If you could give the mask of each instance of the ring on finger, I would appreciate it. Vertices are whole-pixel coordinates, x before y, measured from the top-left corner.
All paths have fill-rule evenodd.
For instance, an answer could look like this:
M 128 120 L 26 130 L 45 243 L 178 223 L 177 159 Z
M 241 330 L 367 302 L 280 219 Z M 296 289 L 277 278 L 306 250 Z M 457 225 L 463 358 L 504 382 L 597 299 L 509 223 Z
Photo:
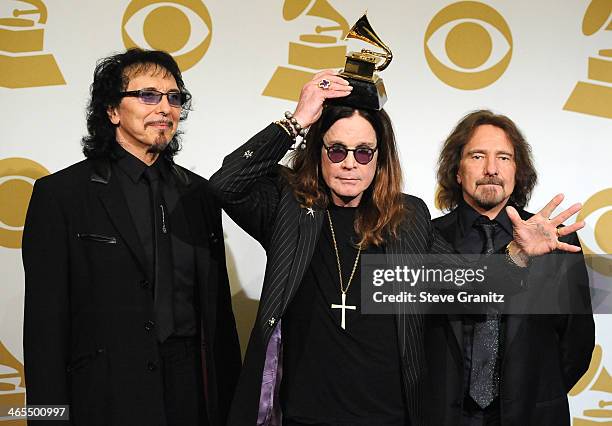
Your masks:
M 560 228 L 556 228 L 556 235 L 558 239 L 561 235 L 561 233 Z
M 324 90 L 328 90 L 329 89 L 331 85 L 331 81 L 327 79 L 323 79 L 318 82 L 318 87 Z

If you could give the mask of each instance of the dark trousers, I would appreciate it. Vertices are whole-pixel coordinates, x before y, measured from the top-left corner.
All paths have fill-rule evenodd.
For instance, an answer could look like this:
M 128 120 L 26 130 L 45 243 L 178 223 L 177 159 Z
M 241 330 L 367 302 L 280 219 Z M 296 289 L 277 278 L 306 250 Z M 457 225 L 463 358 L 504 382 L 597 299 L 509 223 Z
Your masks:
M 465 398 L 462 413 L 462 419 L 461 426 L 500 426 L 500 413 L 499 398 L 497 398 L 485 409 L 480 408 L 469 396 Z
M 203 388 L 201 357 L 198 338 L 175 338 L 171 337 L 160 345 L 160 350 L 167 426 L 208 426 Z

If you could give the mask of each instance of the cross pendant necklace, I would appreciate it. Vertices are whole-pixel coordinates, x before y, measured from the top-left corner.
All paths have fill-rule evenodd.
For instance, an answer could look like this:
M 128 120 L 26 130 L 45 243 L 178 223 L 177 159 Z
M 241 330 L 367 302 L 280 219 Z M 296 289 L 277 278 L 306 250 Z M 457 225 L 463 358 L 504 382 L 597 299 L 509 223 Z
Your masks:
M 342 310 L 341 317 L 341 323 L 340 325 L 342 329 L 346 329 L 346 309 L 352 310 L 356 310 L 356 306 L 350 305 L 346 305 L 346 293 L 341 293 L 341 300 L 342 300 L 341 304 L 332 304 L 331 307 L 333 309 L 340 309 Z
M 340 326 L 344 331 L 346 328 L 346 310 L 356 310 L 356 306 L 352 305 L 346 305 L 346 295 L 353 279 L 360 256 L 361 249 L 361 245 L 359 245 L 353 268 L 345 289 L 343 284 L 342 271 L 340 263 L 339 254 L 332 221 L 329 210 L 327 210 L 327 215 L 330 227 L 337 263 L 339 277 L 341 297 L 341 304 L 331 304 L 331 309 L 342 309 Z

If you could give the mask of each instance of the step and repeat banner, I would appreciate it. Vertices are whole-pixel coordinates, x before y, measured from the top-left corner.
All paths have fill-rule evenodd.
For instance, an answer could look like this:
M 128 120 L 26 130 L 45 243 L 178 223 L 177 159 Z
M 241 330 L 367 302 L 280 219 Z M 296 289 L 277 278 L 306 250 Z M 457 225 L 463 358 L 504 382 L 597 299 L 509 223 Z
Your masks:
M 394 53 L 394 61 L 383 74 L 389 98 L 386 106 L 397 132 L 407 191 L 426 200 L 434 217 L 443 214 L 434 206 L 436 160 L 443 140 L 463 114 L 485 107 L 509 116 L 519 125 L 532 145 L 540 180 L 528 209 L 538 211 L 556 192 L 566 193 L 564 208 L 577 201 L 585 203 L 579 217 L 588 224 L 580 234 L 585 253 L 612 255 L 612 0 L 484 0 L 480 1 L 418 0 L 250 0 L 117 0 L 110 2 L 74 0 L 4 0 L 0 1 L 0 315 L 0 405 L 23 404 L 25 393 L 22 346 L 23 276 L 20 247 L 25 216 L 34 180 L 81 160 L 80 139 L 85 133 L 85 109 L 96 59 L 134 46 L 167 50 L 177 59 L 193 97 L 194 110 L 182 125 L 184 146 L 176 162 L 208 178 L 220 165 L 223 157 L 260 129 L 294 108 L 301 87 L 317 70 L 342 67 L 346 53 L 366 46 L 343 40 L 352 25 L 367 8 L 370 23 Z M 589 371 L 571 393 L 573 426 L 612 424 L 612 316 L 597 315 L 597 345 Z M 264 250 L 225 217 L 226 241 L 234 306 L 244 347 L 256 312 L 265 261 Z M 604 299 L 612 277 L 612 266 L 604 257 L 588 264 L 591 277 Z M 26 424 L 0 420 L 0 424 Z

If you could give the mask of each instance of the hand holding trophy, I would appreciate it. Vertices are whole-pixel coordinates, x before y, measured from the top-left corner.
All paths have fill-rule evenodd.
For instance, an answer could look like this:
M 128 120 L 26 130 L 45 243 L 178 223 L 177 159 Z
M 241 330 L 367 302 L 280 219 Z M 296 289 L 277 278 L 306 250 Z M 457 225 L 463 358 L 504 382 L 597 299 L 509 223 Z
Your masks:
M 340 98 L 346 98 L 353 90 L 348 81 L 340 77 L 337 71 L 329 70 L 324 70 L 314 75 L 310 82 L 303 86 L 295 111 L 293 116 L 302 127 L 307 128 L 319 119 L 322 112 L 324 103 Z
M 387 96 L 383 81 L 375 72 L 384 70 L 390 63 L 393 57 L 390 49 L 376 34 L 372 28 L 365 14 L 352 26 L 345 39 L 352 38 L 361 40 L 373 45 L 382 48 L 385 52 L 377 52 L 366 49 L 356 52 L 350 52 L 346 57 L 346 63 L 344 68 L 340 73 L 330 70 L 320 71 L 307 84 L 303 86 L 297 106 L 292 116 L 302 127 L 307 128 L 320 117 L 324 103 L 346 105 L 358 108 L 380 110 L 387 100 Z

